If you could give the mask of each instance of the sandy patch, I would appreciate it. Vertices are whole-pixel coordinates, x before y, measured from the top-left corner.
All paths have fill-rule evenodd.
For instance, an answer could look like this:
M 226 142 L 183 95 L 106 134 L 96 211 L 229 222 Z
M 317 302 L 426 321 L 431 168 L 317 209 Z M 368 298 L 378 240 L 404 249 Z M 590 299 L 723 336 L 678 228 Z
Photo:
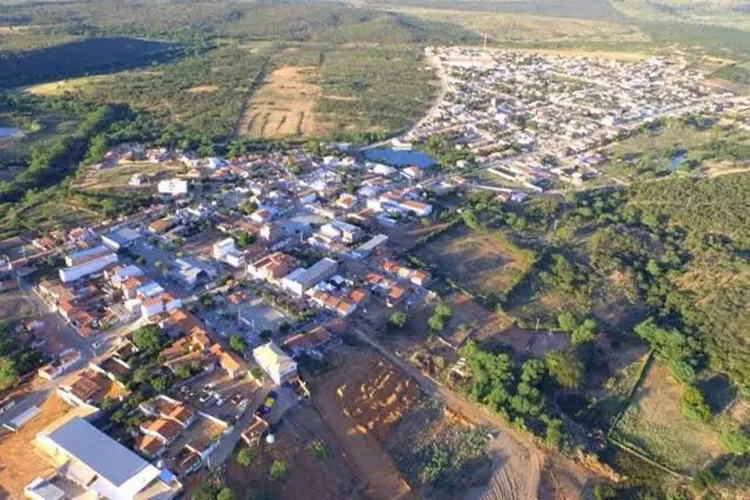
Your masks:
M 193 87 L 187 90 L 187 92 L 192 93 L 212 93 L 217 91 L 219 87 L 215 85 L 202 85 L 204 86 L 199 86 Z
M 319 77 L 318 69 L 314 67 L 305 67 L 285 66 L 275 70 L 267 76 L 250 100 L 242 117 L 238 129 L 239 134 L 253 137 L 276 138 L 299 136 L 308 137 L 321 134 L 327 127 L 314 112 L 315 105 L 321 94 L 317 81 Z

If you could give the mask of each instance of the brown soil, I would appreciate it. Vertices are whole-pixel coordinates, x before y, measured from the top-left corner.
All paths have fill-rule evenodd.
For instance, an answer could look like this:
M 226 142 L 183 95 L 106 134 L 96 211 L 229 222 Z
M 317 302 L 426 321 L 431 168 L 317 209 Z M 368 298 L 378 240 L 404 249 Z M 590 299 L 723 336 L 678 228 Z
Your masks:
M 258 494 L 265 492 L 272 493 L 274 498 L 285 499 L 300 498 L 300 492 L 305 492 L 303 496 L 307 498 L 325 499 L 342 498 L 357 500 L 366 498 L 360 492 L 360 486 L 348 464 L 348 457 L 336 440 L 331 430 L 314 408 L 304 404 L 296 407 L 286 414 L 284 422 L 273 431 L 277 439 L 273 445 L 262 442 L 258 447 L 253 448 L 252 463 L 246 468 L 237 463 L 234 457 L 227 461 L 226 480 L 238 499 L 246 498 L 248 490 Z M 282 481 L 273 481 L 269 479 L 269 470 L 274 460 L 283 460 L 289 465 L 290 475 Z M 317 458 L 311 444 L 316 441 L 323 442 L 327 451 L 327 457 L 323 459 Z M 240 442 L 238 450 L 244 447 L 244 442 Z
M 385 499 L 403 499 L 414 498 L 413 492 L 400 473 L 389 454 L 384 450 L 382 443 L 390 431 L 399 421 L 404 412 L 420 397 L 420 391 L 412 380 L 404 377 L 391 365 L 374 354 L 352 353 L 343 365 L 315 380 L 312 387 L 314 405 L 332 429 L 351 461 L 357 475 L 366 486 L 365 494 L 370 498 Z
M 315 115 L 315 106 L 321 92 L 317 82 L 319 76 L 317 68 L 286 66 L 275 70 L 266 78 L 250 100 L 238 128 L 239 134 L 253 137 L 274 138 L 296 136 L 308 136 L 319 135 L 325 128 L 325 124 Z

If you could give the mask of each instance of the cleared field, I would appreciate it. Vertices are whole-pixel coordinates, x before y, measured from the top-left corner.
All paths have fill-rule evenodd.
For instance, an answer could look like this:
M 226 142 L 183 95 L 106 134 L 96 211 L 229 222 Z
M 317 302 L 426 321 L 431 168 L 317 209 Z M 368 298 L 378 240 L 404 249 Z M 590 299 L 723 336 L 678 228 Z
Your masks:
M 414 493 L 401 475 L 392 458 L 383 448 L 379 440 L 383 438 L 402 415 L 406 408 L 419 397 L 419 390 L 415 384 L 406 381 L 375 356 L 368 357 L 361 355 L 314 381 L 313 391 L 316 395 L 312 403 L 331 428 L 352 462 L 357 475 L 365 487 L 366 496 L 379 499 L 406 499 L 415 498 Z M 370 375 L 377 377 L 377 372 L 383 378 L 378 386 L 369 386 L 366 381 Z
M 87 86 L 102 82 L 111 81 L 117 77 L 110 75 L 96 75 L 62 80 L 44 83 L 28 86 L 25 90 L 31 94 L 45 96 L 53 96 L 62 95 L 68 93 L 74 94 L 83 91 Z
M 491 476 L 493 465 L 487 452 L 487 433 L 459 414 L 446 408 L 440 403 L 424 395 L 417 382 L 388 361 L 368 351 L 345 349 L 346 360 L 340 366 L 316 380 L 313 399 L 322 416 L 331 426 L 362 476 L 367 488 L 365 494 L 372 498 L 430 498 L 437 499 L 460 498 L 473 487 L 485 485 Z
M 526 251 L 517 247 L 505 238 L 501 233 L 488 231 L 476 231 L 461 225 L 442 234 L 419 249 L 416 253 L 420 259 L 437 267 L 440 274 L 447 276 L 469 290 L 484 296 L 501 294 L 506 295 L 520 282 L 529 270 L 533 262 L 533 257 Z
M 622 416 L 613 432 L 614 437 L 641 451 L 653 459 L 680 472 L 693 473 L 704 468 L 706 465 L 726 452 L 716 433 L 706 425 L 689 419 L 682 414 L 681 409 L 682 386 L 671 379 L 665 365 L 655 361 L 651 366 L 641 386 L 636 392 L 631 404 Z
M 507 13 L 403 7 L 389 9 L 430 21 L 454 23 L 479 34 L 487 34 L 489 41 L 510 41 L 533 42 L 568 41 L 578 40 L 588 42 L 596 41 L 619 42 L 645 42 L 649 39 L 635 26 L 606 21 L 543 16 L 520 13 Z
M 327 127 L 315 113 L 315 107 L 321 93 L 318 83 L 319 73 L 317 67 L 303 67 L 285 66 L 275 70 L 268 75 L 251 98 L 241 119 L 238 129 L 240 135 L 270 139 L 296 136 L 307 137 L 325 134 Z
M 0 317 L 4 320 L 19 320 L 31 318 L 37 314 L 37 310 L 34 303 L 22 292 L 18 291 L 13 291 L 0 294 Z

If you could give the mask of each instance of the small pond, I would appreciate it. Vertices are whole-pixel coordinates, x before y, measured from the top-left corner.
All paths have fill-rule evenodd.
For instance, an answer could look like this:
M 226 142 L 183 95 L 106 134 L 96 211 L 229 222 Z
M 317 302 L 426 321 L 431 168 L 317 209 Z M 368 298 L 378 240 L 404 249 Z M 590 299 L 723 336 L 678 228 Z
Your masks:
M 399 150 L 391 148 L 374 148 L 366 150 L 364 154 L 366 159 L 370 161 L 382 163 L 396 167 L 416 166 L 420 168 L 428 168 L 436 164 L 435 160 L 427 154 L 419 150 Z
M 14 137 L 15 136 L 23 134 L 23 130 L 16 128 L 8 127 L 4 127 L 0 126 L 0 138 Z

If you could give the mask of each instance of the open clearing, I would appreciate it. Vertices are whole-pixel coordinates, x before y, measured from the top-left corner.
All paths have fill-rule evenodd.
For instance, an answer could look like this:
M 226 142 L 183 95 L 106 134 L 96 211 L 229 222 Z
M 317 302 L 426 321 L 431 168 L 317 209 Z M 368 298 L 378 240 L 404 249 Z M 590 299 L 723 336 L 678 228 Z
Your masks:
M 667 368 L 662 363 L 653 362 L 641 386 L 636 392 L 631 404 L 622 416 L 613 432 L 613 436 L 641 451 L 658 462 L 684 473 L 693 473 L 704 468 L 712 461 L 726 452 L 718 437 L 707 425 L 689 419 L 681 413 L 681 401 L 682 387 L 669 376 Z
M 416 497 L 401 475 L 390 455 L 384 450 L 380 442 L 410 404 L 419 397 L 419 390 L 413 382 L 397 375 L 392 367 L 388 368 L 378 357 L 359 355 L 342 366 L 316 379 L 313 386 L 313 404 L 333 430 L 345 451 L 351 459 L 356 473 L 365 487 L 366 496 L 379 499 L 409 499 Z M 391 375 L 385 377 L 377 388 L 363 384 L 376 368 L 382 373 L 389 370 Z
M 333 370 L 317 378 L 312 391 L 314 405 L 333 429 L 366 487 L 365 494 L 371 498 L 429 498 L 438 499 L 459 498 L 474 487 L 483 488 L 492 475 L 493 462 L 487 452 L 487 433 L 456 412 L 449 410 L 438 400 L 426 397 L 415 380 L 388 361 L 368 350 L 343 348 L 338 352 L 346 360 Z M 437 449 L 448 458 L 449 463 L 440 468 L 439 476 L 430 480 L 425 479 L 426 464 L 432 463 Z
M 276 441 L 272 446 L 263 441 L 256 447 L 252 449 L 251 465 L 246 468 L 237 463 L 236 458 L 231 458 L 227 464 L 227 483 L 234 491 L 237 499 L 248 498 L 248 492 L 252 491 L 257 495 L 265 494 L 272 498 L 297 498 L 300 492 L 304 492 L 306 498 L 346 498 L 352 500 L 357 500 L 366 498 L 359 492 L 359 485 L 348 463 L 346 455 L 327 425 L 313 408 L 307 405 L 298 405 L 287 413 L 279 427 L 274 430 Z M 268 481 L 269 470 L 274 460 L 282 460 L 289 465 L 290 475 L 283 481 Z M 315 442 L 322 443 L 326 452 L 326 458 L 317 457 L 313 448 Z M 238 450 L 246 445 L 241 441 Z
M 529 270 L 532 263 L 530 257 L 517 248 L 500 233 L 489 231 L 475 231 L 465 226 L 461 225 L 442 234 L 416 252 L 420 259 L 438 267 L 439 273 L 452 279 L 469 290 L 483 295 L 500 294 L 508 294 L 521 280 Z
M 21 291 L 15 291 L 7 292 L 0 294 L 0 317 L 4 320 L 12 319 L 16 320 L 29 319 L 37 314 L 37 310 L 34 303 Z
M 556 17 L 519 13 L 480 12 L 465 10 L 453 10 L 401 7 L 389 7 L 389 9 L 430 21 L 454 23 L 474 32 L 488 35 L 489 40 L 500 41 L 545 42 L 550 41 L 568 41 L 579 40 L 588 42 L 595 41 L 644 42 L 649 39 L 637 27 L 608 21 Z
M 317 67 L 306 67 L 284 66 L 273 71 L 264 80 L 249 102 L 238 128 L 240 135 L 269 139 L 296 136 L 308 137 L 324 133 L 324 126 L 315 114 L 314 110 L 321 93 L 317 81 L 319 75 Z
M 98 75 L 94 76 L 88 76 L 68 79 L 33 85 L 26 88 L 26 91 L 34 95 L 47 96 L 55 96 L 62 95 L 66 93 L 75 93 L 82 90 L 87 86 L 100 82 L 105 82 L 114 78 L 112 75 Z

